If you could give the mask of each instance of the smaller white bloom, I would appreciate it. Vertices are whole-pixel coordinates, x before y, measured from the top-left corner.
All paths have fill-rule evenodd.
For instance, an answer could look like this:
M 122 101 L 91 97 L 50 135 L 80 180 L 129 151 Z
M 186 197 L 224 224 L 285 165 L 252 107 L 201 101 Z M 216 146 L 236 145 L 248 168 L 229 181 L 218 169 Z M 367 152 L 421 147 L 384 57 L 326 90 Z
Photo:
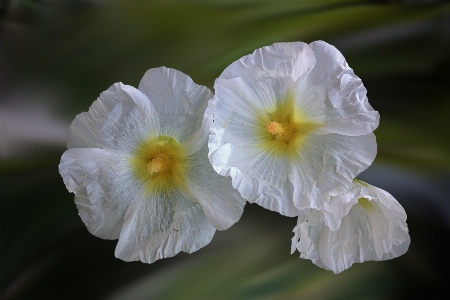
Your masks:
M 383 190 L 359 181 L 355 180 L 347 191 L 330 199 L 329 204 L 338 207 L 342 205 L 341 210 L 333 215 L 330 211 L 308 211 L 299 217 L 297 225 L 293 231 L 295 235 L 292 240 L 292 253 L 297 249 L 300 253 L 301 258 L 309 259 L 318 266 L 331 271 L 337 274 L 349 268 L 352 264 L 367 261 L 379 261 L 391 259 L 403 255 L 408 250 L 410 239 L 406 222 L 407 217 L 403 208 L 392 195 Z M 329 220 L 337 220 L 339 214 L 343 214 L 342 219 L 335 223 Z M 331 228 L 326 224 L 333 224 Z
M 62 156 L 59 170 L 67 189 L 75 194 L 75 201 L 81 218 L 90 232 L 96 236 L 106 239 L 119 239 L 115 253 L 116 257 L 126 261 L 141 261 L 151 263 L 158 259 L 174 256 L 181 251 L 191 253 L 206 245 L 211 241 L 216 229 L 221 230 L 227 229 L 241 217 L 245 201 L 231 185 L 231 180 L 217 174 L 209 164 L 207 142 L 209 119 L 203 117 L 208 101 L 212 96 L 210 90 L 194 83 L 190 77 L 176 70 L 163 67 L 147 71 L 137 88 L 119 83 L 114 84 L 94 102 L 88 112 L 78 115 L 70 126 L 68 137 L 68 149 Z

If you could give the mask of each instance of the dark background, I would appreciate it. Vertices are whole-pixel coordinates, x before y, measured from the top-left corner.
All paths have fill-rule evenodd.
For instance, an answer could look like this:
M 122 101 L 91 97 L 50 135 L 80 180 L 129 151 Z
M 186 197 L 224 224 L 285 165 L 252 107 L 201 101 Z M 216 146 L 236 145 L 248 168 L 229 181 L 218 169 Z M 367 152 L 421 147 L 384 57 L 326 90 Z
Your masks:
M 426 299 L 439 292 L 448 297 L 450 206 L 449 192 L 450 72 L 450 5 L 443 1 L 344 1 L 322 0 L 288 1 L 279 0 L 137 1 L 12 0 L 0 2 L 1 34 L 0 70 L 0 197 L 0 288 L 2 299 L 403 299 Z M 87 110 L 100 93 L 116 82 L 137 86 L 146 69 L 163 66 L 177 69 L 192 77 L 195 82 L 213 88 L 214 79 L 232 62 L 260 47 L 283 41 L 310 41 L 323 40 L 336 46 L 366 86 L 370 103 L 381 115 L 380 126 L 375 132 L 378 143 L 378 155 L 373 165 L 358 178 L 389 191 L 406 209 L 412 242 L 409 251 L 401 257 L 390 261 L 358 264 L 338 275 L 321 269 L 296 254 L 290 255 L 290 244 L 296 220 L 247 204 L 241 220 L 227 231 L 217 232 L 211 244 L 190 255 L 184 253 L 149 265 L 139 262 L 127 263 L 114 258 L 115 241 L 102 240 L 89 234 L 77 214 L 72 195 L 68 193 L 58 172 L 59 159 L 66 148 L 66 134 L 70 123 L 77 114 Z

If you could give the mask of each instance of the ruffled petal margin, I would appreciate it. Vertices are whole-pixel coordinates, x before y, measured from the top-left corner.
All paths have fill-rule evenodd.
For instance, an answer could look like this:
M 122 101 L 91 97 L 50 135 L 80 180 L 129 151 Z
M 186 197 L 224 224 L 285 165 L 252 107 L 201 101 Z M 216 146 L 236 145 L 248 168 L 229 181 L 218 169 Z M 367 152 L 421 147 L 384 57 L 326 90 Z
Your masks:
M 81 113 L 74 120 L 70 126 L 67 139 L 68 148 L 98 148 L 119 150 L 123 152 L 131 154 L 138 143 L 150 137 L 158 135 L 160 128 L 159 119 L 154 107 L 147 97 L 139 90 L 131 86 L 116 83 L 107 90 L 100 94 L 100 97 L 93 103 L 88 112 Z
M 298 150 L 298 159 L 292 161 L 289 175 L 289 179 L 294 187 L 294 194 L 293 198 L 296 207 L 301 210 L 312 208 L 322 210 L 332 195 L 336 195 L 345 191 L 355 177 L 361 172 L 371 165 L 376 156 L 377 150 L 376 139 L 374 133 L 361 136 L 348 136 L 336 134 L 320 135 L 310 135 L 302 148 Z
M 191 166 L 188 175 L 188 192 L 182 192 L 185 197 L 194 201 L 199 202 L 208 219 L 215 228 L 219 230 L 223 230 L 227 229 L 239 220 L 243 212 L 244 206 L 246 202 L 241 196 L 237 190 L 232 187 L 231 179 L 217 174 L 211 166 L 206 158 L 208 154 L 208 148 L 206 142 L 201 150 L 189 157 Z
M 124 216 L 129 204 L 139 195 L 140 191 L 139 185 L 135 180 L 132 175 L 127 164 L 128 155 L 116 150 L 89 148 L 76 148 L 67 150 L 63 155 L 59 167 L 59 171 L 69 192 L 75 193 L 75 201 L 80 216 L 90 233 L 98 237 L 106 239 L 118 239 L 123 222 Z
M 151 263 L 159 259 L 170 257 L 174 256 L 181 251 L 191 253 L 207 245 L 211 240 L 216 230 L 208 220 L 199 203 L 193 202 L 187 199 L 177 191 L 171 193 L 142 196 L 131 203 L 126 212 L 123 225 L 115 252 L 116 257 L 125 261 L 141 261 L 147 263 Z
M 220 78 L 229 79 L 240 77 L 245 82 L 251 86 L 259 77 L 283 77 L 288 76 L 296 80 L 306 74 L 313 68 L 316 61 L 313 52 L 306 43 L 298 42 L 292 42 L 290 43 L 278 43 L 255 50 L 252 54 L 247 55 L 236 61 L 226 68 L 220 76 Z
M 201 148 L 207 140 L 209 124 L 203 116 L 209 99 L 213 97 L 212 92 L 207 88 L 197 84 L 187 75 L 177 70 L 164 67 L 149 69 L 144 75 L 139 85 L 139 89 L 148 97 L 156 109 L 161 125 L 160 135 L 166 135 L 171 136 L 187 147 L 187 155 L 193 154 Z
M 342 218 L 338 229 L 333 231 L 323 222 L 313 225 L 308 222 L 308 217 L 304 215 L 299 218 L 297 226 L 293 230 L 295 234 L 292 243 L 291 251 L 299 250 L 301 258 L 309 259 L 319 267 L 339 273 L 349 268 L 354 263 L 360 263 L 366 261 L 380 261 L 394 258 L 403 255 L 408 249 L 410 242 L 406 220 L 406 213 L 398 202 L 388 193 L 372 186 L 361 187 L 354 184 L 353 194 L 357 197 L 355 203 L 347 214 Z
M 227 143 L 219 147 L 223 138 L 223 134 L 218 133 L 221 129 L 217 128 L 211 130 L 209 144 L 209 160 L 214 169 L 219 175 L 231 177 L 233 187 L 250 203 L 255 203 L 267 209 L 278 212 L 283 215 L 293 217 L 299 215 L 300 211 L 294 206 L 293 197 L 294 188 L 288 180 L 288 167 L 286 161 L 280 160 L 254 152 L 251 147 L 247 148 L 237 147 L 235 143 Z M 242 170 L 246 165 L 250 168 L 254 164 L 255 166 L 249 174 Z
M 378 127 L 379 121 L 379 113 L 373 109 L 369 103 L 366 95 L 367 91 L 359 77 L 355 75 L 353 71 L 348 65 L 343 55 L 334 46 L 322 41 L 317 41 L 308 45 L 314 53 L 316 59 L 316 63 L 314 67 L 308 75 L 306 82 L 302 87 L 304 91 L 298 91 L 304 95 L 305 100 L 309 100 L 323 102 L 323 110 L 320 114 L 324 122 L 324 129 L 331 133 L 335 133 L 352 136 L 364 135 L 374 131 Z

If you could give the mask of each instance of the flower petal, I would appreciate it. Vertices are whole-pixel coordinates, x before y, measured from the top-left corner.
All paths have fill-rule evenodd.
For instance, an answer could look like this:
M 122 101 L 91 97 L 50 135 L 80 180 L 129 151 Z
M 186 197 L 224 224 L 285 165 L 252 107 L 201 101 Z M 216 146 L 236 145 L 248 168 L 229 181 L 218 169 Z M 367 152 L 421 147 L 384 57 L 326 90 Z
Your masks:
M 138 142 L 150 137 L 158 134 L 159 130 L 159 121 L 158 116 L 153 106 L 146 96 L 136 88 L 120 83 L 116 83 L 110 87 L 107 91 L 101 93 L 99 98 L 93 103 L 88 112 L 81 113 L 75 118 L 70 127 L 67 139 L 68 141 L 68 148 L 100 148 L 121 150 L 122 152 L 131 153 L 133 152 Z
M 226 79 L 217 78 L 214 86 L 216 93 L 216 99 L 214 116 L 217 123 L 212 125 L 226 127 L 228 131 L 233 131 L 234 135 L 238 135 L 242 129 L 252 129 L 250 128 L 242 128 L 243 125 L 250 126 L 257 126 L 257 112 L 261 110 L 270 110 L 276 103 L 278 99 L 284 98 L 293 82 L 290 78 L 279 78 L 261 79 L 249 85 L 241 78 Z
M 170 257 L 174 256 L 181 251 L 191 253 L 208 244 L 211 240 L 215 232 L 214 228 L 208 220 L 199 204 L 191 201 L 182 196 L 178 191 L 167 194 L 156 194 L 149 196 L 142 196 L 131 203 L 125 214 L 124 222 L 118 243 L 115 252 L 115 256 L 125 261 L 133 261 L 140 260 L 146 263 L 151 263 L 158 259 Z
M 342 217 L 347 215 L 352 206 L 358 201 L 353 197 L 354 195 L 350 189 L 347 193 L 345 192 L 340 194 L 336 196 L 331 195 L 329 201 L 324 204 L 324 208 L 319 210 L 313 208 L 302 210 L 300 214 L 304 220 L 304 222 L 308 221 L 308 224 L 313 226 L 317 225 L 322 222 L 331 230 L 334 231 L 338 230 L 340 226 Z
M 299 215 L 300 211 L 296 209 L 292 198 L 293 192 L 293 185 L 287 180 L 288 169 L 286 161 L 282 160 L 256 152 L 250 147 L 236 147 L 237 143 L 228 143 L 218 148 L 224 135 L 215 133 L 221 130 L 216 131 L 212 130 L 210 135 L 209 150 L 209 159 L 215 171 L 222 176 L 231 176 L 233 187 L 239 191 L 242 196 L 251 203 L 256 203 L 267 209 L 278 212 L 283 215 L 293 217 Z
M 207 159 L 208 151 L 206 142 L 201 150 L 189 157 L 190 162 L 192 165 L 189 171 L 188 181 L 187 185 L 189 189 L 188 193 L 183 193 L 185 197 L 201 204 L 202 208 L 211 224 L 218 230 L 224 230 L 228 228 L 239 220 L 243 212 L 243 208 L 246 201 L 241 196 L 238 191 L 232 187 L 231 179 L 217 174 L 211 166 Z
M 360 79 L 355 75 L 353 71 L 348 65 L 342 54 L 333 46 L 322 41 L 317 41 L 308 45 L 313 51 L 316 58 L 316 64 L 306 78 L 306 84 L 302 85 L 302 90 L 298 93 L 303 93 L 303 97 L 306 102 L 324 102 L 324 109 L 319 117 L 323 117 L 325 128 L 330 132 L 353 136 L 366 134 L 372 132 L 378 127 L 379 121 L 379 114 L 370 105 L 366 96 L 367 92 Z
M 163 67 L 148 70 L 143 77 L 139 85 L 139 89 L 148 97 L 153 104 L 158 114 L 161 126 L 160 134 L 165 135 L 172 136 L 188 148 L 188 155 L 196 152 L 203 146 L 207 137 L 209 125 L 203 117 L 208 101 L 213 96 L 210 90 L 206 87 L 195 84 L 189 76 L 177 70 Z
M 289 43 L 278 43 L 255 50 L 252 54 L 245 56 L 236 61 L 226 68 L 220 76 L 220 78 L 229 79 L 238 77 L 242 78 L 245 83 L 251 85 L 261 77 L 271 77 L 275 78 L 288 76 L 295 80 L 306 74 L 314 66 L 315 60 L 313 53 L 306 43 L 298 42 L 291 42 Z
M 305 143 L 304 147 L 298 151 L 298 159 L 292 161 L 291 169 L 289 175 L 289 179 L 294 187 L 294 202 L 297 208 L 301 210 L 311 208 L 320 209 L 324 209 L 331 195 L 335 195 L 345 190 L 351 183 L 354 178 L 371 164 L 375 158 L 377 150 L 375 135 L 371 133 L 363 136 L 348 136 L 336 134 L 320 135 L 311 135 Z
M 126 209 L 139 192 L 139 185 L 133 178 L 130 172 L 127 162 L 128 156 L 116 150 L 89 148 L 77 148 L 68 150 L 63 154 L 59 167 L 59 171 L 69 192 L 75 193 L 75 202 L 78 208 L 79 214 L 87 228 L 94 235 L 106 239 L 118 239 Z
M 388 193 L 380 189 L 371 186 L 362 188 L 356 186 L 353 190 L 356 199 L 360 199 L 341 220 L 339 230 L 331 231 L 323 222 L 313 226 L 307 222 L 305 217 L 299 218 L 298 224 L 294 229 L 295 234 L 292 243 L 292 250 L 297 248 L 301 254 L 300 257 L 312 260 L 314 264 L 337 273 L 341 272 L 348 268 L 354 263 L 372 260 L 377 261 L 391 259 L 406 253 L 410 243 L 406 221 L 406 214 L 398 202 Z
M 246 199 L 251 203 L 256 203 L 261 206 L 272 211 L 275 211 L 285 216 L 292 217 L 298 216 L 300 212 L 294 205 L 292 198 L 293 192 L 293 187 L 288 181 L 284 181 L 280 186 L 273 186 L 249 176 L 245 173 L 239 171 L 235 168 L 230 168 L 230 175 L 232 179 L 233 187 L 237 189 L 245 199 Z

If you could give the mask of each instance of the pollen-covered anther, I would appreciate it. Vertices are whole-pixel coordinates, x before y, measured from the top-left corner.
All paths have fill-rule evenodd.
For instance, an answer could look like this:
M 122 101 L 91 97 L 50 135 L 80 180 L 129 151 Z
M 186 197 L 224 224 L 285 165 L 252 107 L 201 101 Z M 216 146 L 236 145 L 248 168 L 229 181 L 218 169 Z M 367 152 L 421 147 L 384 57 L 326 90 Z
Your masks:
M 274 121 L 267 123 L 266 128 L 267 131 L 272 134 L 277 138 L 284 137 L 288 136 L 290 132 L 288 125 L 279 123 Z
M 147 169 L 150 174 L 154 176 L 158 174 L 160 172 L 168 169 L 168 165 L 164 158 L 163 158 L 160 156 L 158 156 L 150 161 L 147 165 Z

